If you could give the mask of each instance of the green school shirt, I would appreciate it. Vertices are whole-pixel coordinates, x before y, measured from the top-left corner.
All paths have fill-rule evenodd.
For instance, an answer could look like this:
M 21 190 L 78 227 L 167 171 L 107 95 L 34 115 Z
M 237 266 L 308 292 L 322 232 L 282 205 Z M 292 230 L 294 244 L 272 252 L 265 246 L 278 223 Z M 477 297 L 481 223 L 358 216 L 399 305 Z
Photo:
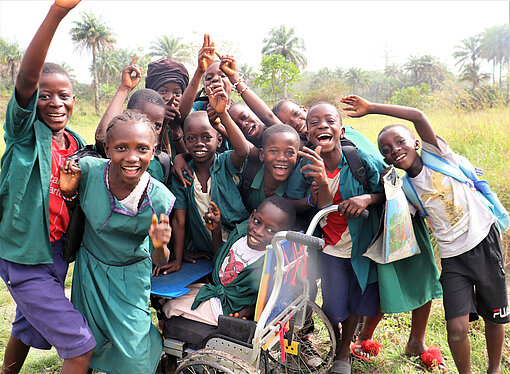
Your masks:
M 367 284 L 377 282 L 377 272 L 375 263 L 368 258 L 363 256 L 371 240 L 378 228 L 382 205 L 377 207 L 371 206 L 367 207 L 371 215 L 366 219 L 359 217 L 347 217 L 348 225 L 352 240 L 351 262 L 362 291 L 366 288 Z M 380 158 L 375 155 L 366 152 L 358 148 L 358 152 L 365 168 L 369 185 L 369 191 L 365 191 L 363 186 L 354 178 L 343 153 L 338 166 L 340 169 L 340 182 L 339 189 L 342 199 L 346 200 L 354 196 L 358 196 L 367 193 L 383 193 L 383 187 L 379 184 L 380 174 L 384 169 L 384 165 Z M 307 192 L 307 183 L 304 176 L 297 167 L 289 179 L 286 192 L 287 196 L 292 199 L 300 199 L 306 196 Z
M 141 206 L 135 215 L 127 211 L 113 195 L 106 185 L 106 170 L 109 160 L 86 157 L 79 162 L 82 173 L 79 189 L 81 205 L 86 217 L 85 228 L 82 245 L 76 258 L 72 286 L 72 302 L 75 307 L 87 320 L 90 328 L 97 342 L 90 365 L 92 369 L 113 374 L 136 373 L 154 373 L 160 358 L 162 349 L 162 342 L 160 334 L 152 324 L 149 303 L 152 266 L 150 240 L 148 234 L 153 214 L 162 214 L 169 215 L 175 198 L 163 184 L 151 178 Z
M 250 213 L 259 206 L 266 198 L 264 190 L 264 170 L 265 168 L 264 165 L 259 169 L 252 182 L 251 186 L 251 190 L 247 199 L 245 203 L 246 208 Z M 285 192 L 287 185 L 287 180 L 283 181 L 275 191 L 274 194 L 281 197 L 285 196 Z
M 230 155 L 232 151 L 227 151 L 220 154 L 216 154 L 214 161 L 210 168 L 210 191 L 211 201 L 216 203 L 221 213 L 222 226 L 229 231 L 233 229 L 236 224 L 246 219 L 249 215 L 243 204 L 241 196 L 234 179 L 235 176 L 240 179 L 240 172 L 236 169 L 231 160 Z M 184 188 L 180 181 L 172 177 L 171 189 L 176 198 L 174 209 L 186 209 L 188 219 L 192 228 L 191 237 L 194 247 L 198 250 L 212 252 L 212 242 L 211 237 L 203 223 L 203 218 L 199 213 L 194 197 L 193 179 L 186 174 L 185 177 L 191 182 L 191 186 Z M 192 172 L 194 172 L 194 162 L 192 159 L 188 164 Z
M 192 310 L 196 309 L 201 303 L 214 297 L 218 297 L 221 302 L 224 315 L 228 315 L 241 309 L 247 306 L 255 306 L 265 257 L 264 255 L 259 259 L 242 270 L 234 280 L 227 285 L 223 285 L 220 280 L 219 273 L 222 264 L 229 252 L 231 247 L 237 240 L 246 235 L 248 220 L 238 225 L 230 234 L 227 241 L 218 250 L 214 258 L 212 277 L 212 284 L 206 284 L 201 287 L 191 307 Z
M 0 257 L 11 262 L 29 265 L 53 263 L 50 243 L 49 228 L 49 197 L 51 170 L 51 155 L 52 131 L 36 117 L 36 110 L 38 91 L 36 91 L 30 100 L 26 109 L 20 107 L 13 92 L 7 107 L 4 128 L 4 138 L 6 146 L 1 162 L 0 185 Z M 66 128 L 69 133 L 77 140 L 78 148 L 82 148 L 85 144 L 84 140 L 74 132 Z

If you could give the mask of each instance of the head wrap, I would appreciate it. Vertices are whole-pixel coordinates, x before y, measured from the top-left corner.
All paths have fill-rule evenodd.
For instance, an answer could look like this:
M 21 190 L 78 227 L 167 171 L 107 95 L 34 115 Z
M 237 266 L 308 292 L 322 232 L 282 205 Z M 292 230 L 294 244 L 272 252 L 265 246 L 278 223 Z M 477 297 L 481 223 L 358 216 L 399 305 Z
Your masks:
M 157 91 L 159 88 L 168 83 L 178 83 L 184 93 L 189 81 L 188 71 L 182 63 L 165 58 L 160 60 L 149 63 L 147 74 L 145 81 L 145 87 Z

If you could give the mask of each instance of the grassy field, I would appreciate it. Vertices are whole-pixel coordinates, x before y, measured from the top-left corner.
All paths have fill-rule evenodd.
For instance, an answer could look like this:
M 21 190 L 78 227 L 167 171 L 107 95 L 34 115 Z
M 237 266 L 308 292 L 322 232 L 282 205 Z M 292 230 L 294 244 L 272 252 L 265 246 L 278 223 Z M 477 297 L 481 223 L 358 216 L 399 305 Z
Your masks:
M 510 206 L 510 131 L 510 113 L 508 108 L 494 108 L 482 112 L 466 113 L 435 112 L 427 113 L 438 134 L 447 140 L 454 151 L 458 152 L 469 158 L 475 166 L 484 169 L 486 178 L 509 210 Z M 420 360 L 404 355 L 404 349 L 410 329 L 410 313 L 386 316 L 377 329 L 374 338 L 383 345 L 383 349 L 377 358 L 370 362 L 354 361 L 352 373 L 414 373 L 426 371 Z M 426 337 L 428 345 L 440 346 L 451 374 L 457 372 L 447 344 L 444 314 L 441 300 L 436 300 L 433 304 Z M 48 351 L 31 350 L 22 373 L 60 373 L 61 361 L 54 350 Z M 92 142 L 96 125 L 100 119 L 93 114 L 93 108 L 88 104 L 77 102 L 72 120 L 71 128 L 81 134 L 88 142 Z M 0 281 L 0 361 L 3 361 L 3 354 L 10 331 L 10 324 L 14 318 L 15 306 L 3 283 Z M 483 330 L 483 322 L 478 321 L 471 324 L 470 337 L 472 348 L 472 363 L 473 373 L 485 372 L 487 360 Z M 379 129 L 386 125 L 398 122 L 390 118 L 381 116 L 373 116 L 360 119 L 345 119 L 343 124 L 353 126 L 375 141 Z M 510 326 L 507 326 L 502 365 L 502 373 L 510 374 Z M 510 270 L 509 240 L 510 235 L 506 234 L 503 245 L 506 270 Z M 8 96 L 0 96 L 0 120 L 3 124 Z M 0 154 L 4 153 L 4 143 L 0 141 Z

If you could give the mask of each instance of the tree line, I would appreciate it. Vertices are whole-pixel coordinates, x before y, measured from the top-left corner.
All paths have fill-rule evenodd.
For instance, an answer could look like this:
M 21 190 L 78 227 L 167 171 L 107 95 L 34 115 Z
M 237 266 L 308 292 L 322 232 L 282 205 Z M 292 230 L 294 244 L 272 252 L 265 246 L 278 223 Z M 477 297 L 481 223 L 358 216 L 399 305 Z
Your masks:
M 422 106 L 427 102 L 426 97 L 435 92 L 455 89 L 460 106 L 467 96 L 470 101 L 500 101 L 508 104 L 509 80 L 508 68 L 510 60 L 510 26 L 506 24 L 491 27 L 459 42 L 452 54 L 456 61 L 456 72 L 452 72 L 437 57 L 430 55 L 412 55 L 401 65 L 387 63 L 383 71 L 364 70 L 357 67 L 329 69 L 323 68 L 314 72 L 306 71 L 307 60 L 305 43 L 296 33 L 295 29 L 282 25 L 271 30 L 263 41 L 262 60 L 257 68 L 245 63 L 239 64 L 239 69 L 247 83 L 255 88 L 266 101 L 275 102 L 284 97 L 292 97 L 305 102 L 326 95 L 329 100 L 340 92 L 355 93 L 376 101 L 407 105 Z M 141 47 L 134 50 L 116 48 L 115 33 L 102 18 L 91 13 L 82 12 L 80 21 L 74 21 L 70 36 L 77 50 L 90 52 L 92 59 L 90 69 L 93 80 L 91 87 L 77 85 L 85 91 L 92 91 L 95 107 L 98 112 L 100 98 L 108 100 L 116 88 L 122 68 L 128 65 L 135 54 L 139 56 L 138 63 L 145 68 L 152 59 L 168 58 L 182 62 L 193 69 L 197 51 L 201 46 L 197 43 L 187 43 L 180 37 L 162 35 L 150 44 L 148 53 Z M 0 37 L 0 67 L 3 87 L 12 87 L 24 52 L 18 45 Z M 492 64 L 492 72 L 484 72 L 480 66 L 484 60 Z M 64 62 L 63 67 L 73 76 L 73 68 Z M 471 103 L 465 106 L 478 106 Z

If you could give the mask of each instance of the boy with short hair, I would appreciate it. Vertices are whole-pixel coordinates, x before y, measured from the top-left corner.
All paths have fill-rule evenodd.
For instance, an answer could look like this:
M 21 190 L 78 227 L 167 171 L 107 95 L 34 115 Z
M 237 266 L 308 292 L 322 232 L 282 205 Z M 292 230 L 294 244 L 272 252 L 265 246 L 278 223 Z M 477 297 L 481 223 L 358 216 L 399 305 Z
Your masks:
M 248 221 L 238 224 L 230 234 L 228 240 L 222 246 L 214 248 L 215 253 L 212 277 L 212 284 L 200 284 L 190 285 L 191 292 L 181 297 L 166 302 L 163 307 L 166 317 L 180 316 L 212 325 L 217 325 L 219 315 L 233 315 L 240 318 L 248 318 L 253 316 L 263 266 L 266 247 L 278 231 L 288 230 L 293 225 L 295 218 L 295 209 L 288 199 L 273 195 L 263 201 L 257 209 L 253 210 Z M 210 212 L 205 218 L 210 222 L 209 228 L 214 235 L 221 235 L 221 214 L 218 209 L 215 213 Z
M 485 332 L 489 362 L 487 373 L 499 373 L 505 332 L 504 326 L 510 319 L 505 274 L 501 250 L 500 233 L 496 225 L 496 218 L 482 202 L 478 196 L 476 191 L 456 179 L 427 167 L 418 153 L 420 142 L 407 127 L 400 125 L 391 125 L 383 128 L 378 137 L 379 148 L 388 163 L 406 171 L 418 198 L 428 214 L 441 258 L 442 270 L 440 279 L 443 289 L 443 300 L 447 325 L 448 342 L 459 373 L 470 373 L 470 347 L 468 337 L 469 321 L 477 319 L 480 314 L 485 321 Z M 417 109 L 393 105 L 374 104 L 355 96 L 349 96 L 345 102 L 352 106 L 344 110 L 353 111 L 349 115 L 353 117 L 360 117 L 366 114 L 381 114 L 412 121 L 422 141 L 422 149 L 454 165 L 457 165 L 456 158 L 444 139 L 436 135 L 425 114 Z
M 77 134 L 66 128 L 75 100 L 70 79 L 65 70 L 56 64 L 44 63 L 50 43 L 60 22 L 80 1 L 76 0 L 56 0 L 33 38 L 24 55 L 17 78 L 14 93 L 8 105 L 4 127 L 6 148 L 1 160 L 0 190 L 0 274 L 17 305 L 16 316 L 7 345 L 1 372 L 12 374 L 20 371 L 30 348 L 50 349 L 53 345 L 64 362 L 61 373 L 86 373 L 96 343 L 85 319 L 64 295 L 64 283 L 68 266 L 62 255 L 69 215 L 59 187 L 59 168 L 68 156 L 85 144 Z
M 321 222 L 326 244 L 319 256 L 319 267 L 322 280 L 323 309 L 332 323 L 337 338 L 341 340 L 336 353 L 336 358 L 331 373 L 350 373 L 351 368 L 349 352 L 350 345 L 360 315 L 376 316 L 379 304 L 375 264 L 369 259 L 363 256 L 375 232 L 379 211 L 373 208 L 383 202 L 384 196 L 379 180 L 383 167 L 382 161 L 377 157 L 357 149 L 365 170 L 368 186 L 363 186 L 355 177 L 349 166 L 341 145 L 340 139 L 344 137 L 344 130 L 338 109 L 330 103 L 321 102 L 311 106 L 306 119 L 309 140 L 315 147 L 315 151 L 306 147 L 298 153 L 309 162 L 294 173 L 288 183 L 287 196 L 294 199 L 304 199 L 307 188 L 306 178 L 314 178 L 307 204 L 323 208 L 332 204 L 343 204 L 341 211 L 332 213 Z M 367 208 L 371 210 L 371 216 L 367 219 L 359 218 L 361 212 Z M 339 323 L 343 324 L 340 338 Z
M 212 253 L 213 244 L 211 235 L 207 229 L 203 217 L 209 208 L 211 201 L 217 204 L 222 213 L 223 240 L 227 239 L 229 231 L 233 229 L 236 224 L 246 219 L 249 215 L 244 206 L 237 185 L 244 162 L 249 152 L 250 146 L 237 126 L 230 117 L 226 109 L 228 97 L 220 81 L 207 86 L 210 104 L 218 114 L 229 136 L 229 141 L 234 150 L 219 154 L 215 153 L 221 142 L 221 135 L 211 126 L 206 111 L 195 111 L 187 117 L 183 125 L 184 137 L 187 150 L 192 159 L 188 164 L 193 175 L 186 175 L 189 185 L 185 187 L 175 179 L 170 187 L 176 198 L 172 223 L 175 259 L 168 264 L 155 270 L 155 274 L 177 271 L 181 268 L 184 249 L 185 222 L 188 218 L 192 226 L 191 237 L 192 243 L 196 251 Z

